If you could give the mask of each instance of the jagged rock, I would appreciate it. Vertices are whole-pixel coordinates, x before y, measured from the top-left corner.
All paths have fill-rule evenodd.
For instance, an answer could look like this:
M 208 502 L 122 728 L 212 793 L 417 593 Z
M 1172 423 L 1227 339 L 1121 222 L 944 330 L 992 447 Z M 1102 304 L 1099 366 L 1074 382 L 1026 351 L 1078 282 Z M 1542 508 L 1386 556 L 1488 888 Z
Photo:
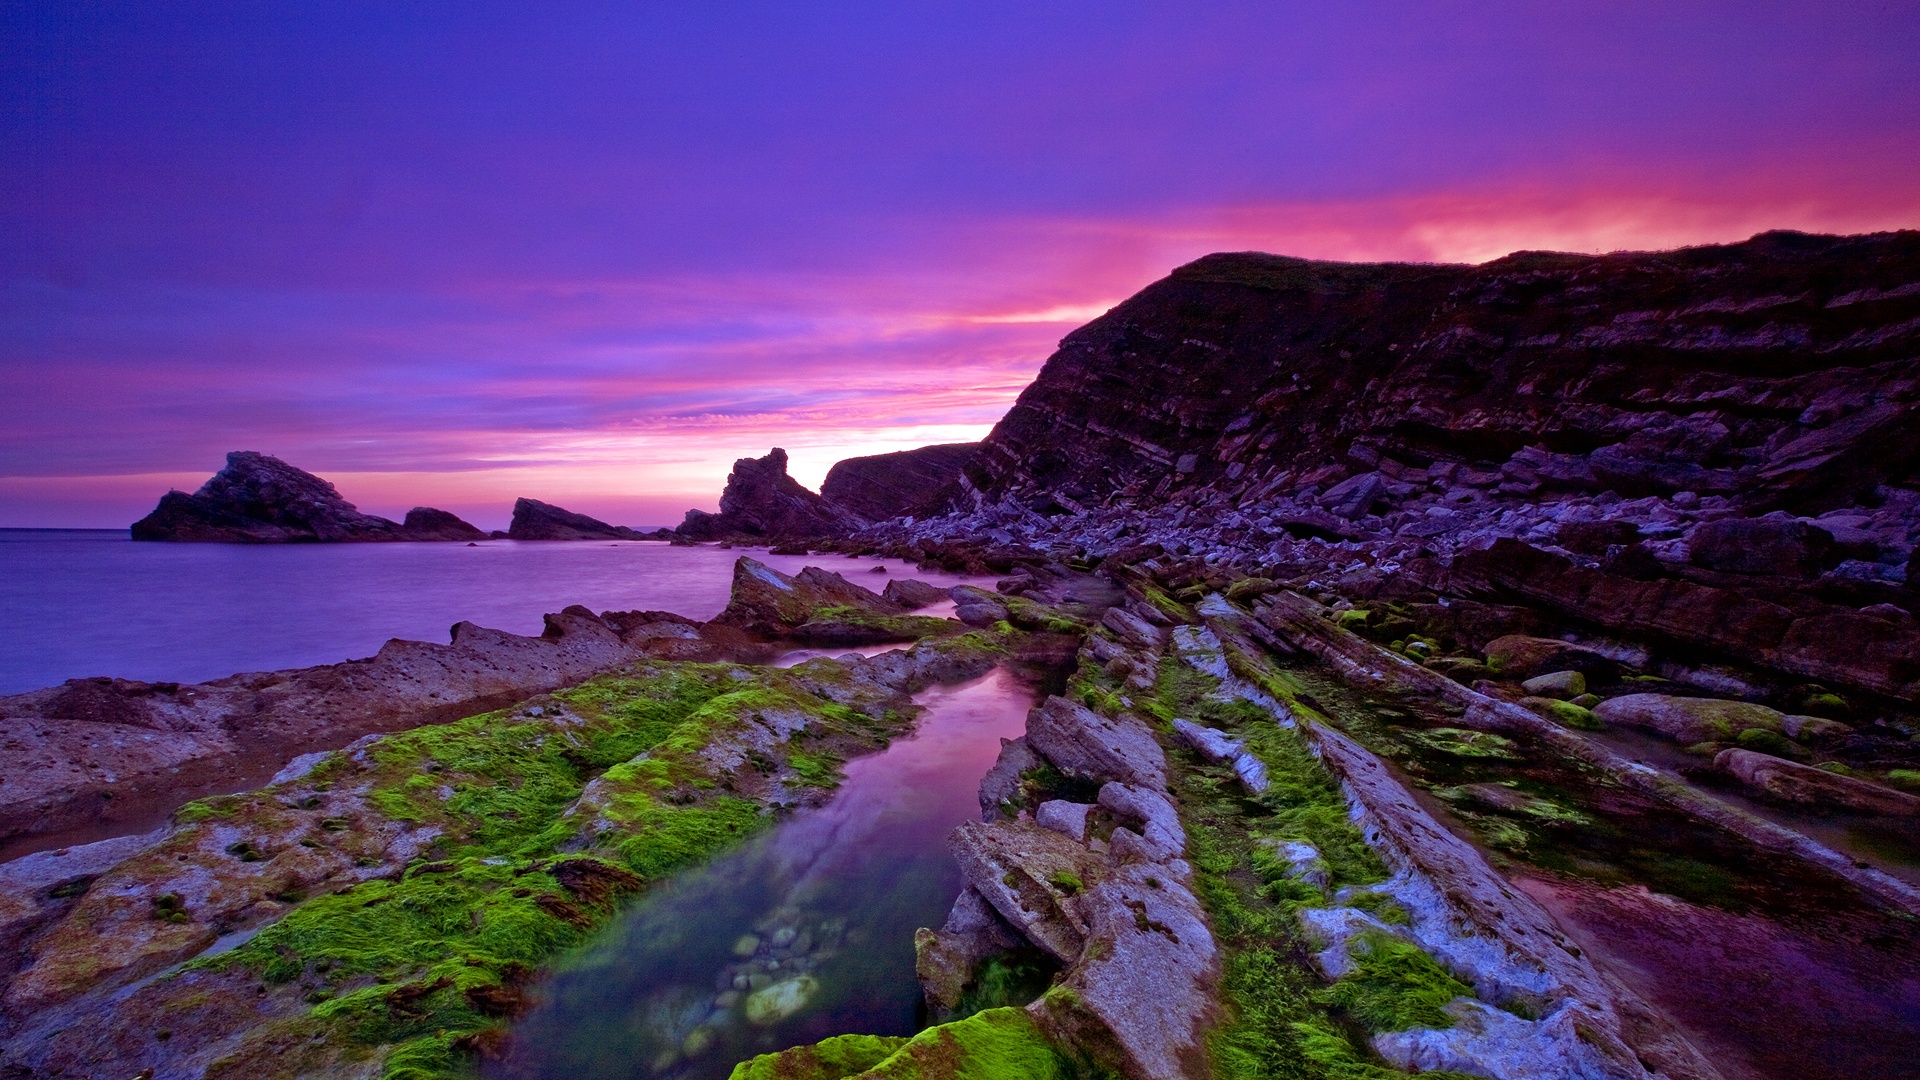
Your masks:
M 1731 742 L 1743 731 L 1756 729 L 1778 733 L 1784 733 L 1783 714 L 1764 706 L 1750 703 L 1703 698 L 1676 697 L 1651 693 L 1620 696 L 1603 702 L 1592 710 L 1595 716 L 1608 724 L 1621 724 L 1655 731 L 1685 745 L 1707 742 Z
M 1696 565 L 1725 572 L 1793 577 L 1812 577 L 1826 563 L 1835 546 L 1833 535 L 1820 527 L 1794 520 L 1728 518 L 1701 524 L 1688 535 L 1689 556 Z
M 815 618 L 824 609 L 845 609 L 880 616 L 901 615 L 906 608 L 849 581 L 837 574 L 809 566 L 791 577 L 750 558 L 741 557 L 735 563 L 730 604 L 712 622 L 771 639 L 785 636 Z
M 979 790 L 983 821 L 994 821 L 1003 817 L 1002 807 L 1013 803 L 1021 794 L 1022 779 L 1021 774 L 1042 764 L 1041 759 L 1030 749 L 1026 735 L 1010 740 L 1002 740 L 1001 749 L 994 765 L 982 780 Z
M 1077 900 L 1086 945 L 1075 957 L 1080 961 L 1061 983 L 1071 994 L 1049 993 L 1029 1009 L 1044 1032 L 1090 1054 L 1100 1064 L 1131 1080 L 1181 1080 L 1208 1074 L 1205 1034 L 1216 1017 L 1217 949 L 1197 898 L 1164 867 L 1146 862 L 1124 867 L 1086 890 Z
M 1128 645 L 1151 652 L 1158 652 L 1165 645 L 1165 632 L 1163 628 L 1157 627 L 1138 615 L 1123 608 L 1109 608 L 1102 616 L 1101 625 L 1114 632 Z
M 225 466 L 192 495 L 174 490 L 163 496 L 153 512 L 131 526 L 132 539 L 147 541 L 269 543 L 485 539 L 484 534 L 451 514 L 422 506 L 409 513 L 405 526 L 384 518 L 360 513 L 330 482 L 268 455 L 249 451 L 229 452 Z
M 1641 539 L 1638 528 L 1630 522 L 1617 520 L 1564 522 L 1557 528 L 1556 539 L 1561 547 L 1578 553 L 1597 556 L 1606 554 L 1610 547 L 1633 545 Z
M 1024 941 L 971 886 L 964 888 L 939 931 L 921 929 L 915 934 L 916 974 L 923 986 L 929 1003 L 936 1011 L 951 1011 L 958 1006 L 978 964 L 989 957 L 1017 949 Z
M 932 445 L 906 451 L 846 459 L 836 463 L 829 471 L 819 492 L 825 500 L 871 522 L 924 513 L 952 497 L 951 490 L 978 449 L 978 443 Z
M 628 527 L 610 525 L 597 519 L 533 499 L 519 498 L 515 503 L 507 536 L 513 540 L 530 541 L 625 539 L 640 539 L 642 534 Z
M 990 824 L 967 822 L 954 829 L 948 843 L 966 881 L 994 911 L 1028 941 L 1068 964 L 1078 959 L 1085 944 L 1088 924 L 1070 900 L 1081 892 L 1097 884 L 1108 871 L 1103 861 L 1081 844 L 1057 832 L 1029 821 L 1003 821 Z
M 448 512 L 429 507 L 415 507 L 408 512 L 402 524 L 405 539 L 417 541 L 426 540 L 472 542 L 489 539 L 488 534 L 453 514 Z
M 784 449 L 775 447 L 765 457 L 736 459 L 719 502 L 719 514 L 690 510 L 676 533 L 688 539 L 705 540 L 742 536 L 796 540 L 843 535 L 865 524 L 865 519 L 804 488 L 787 474 L 788 457 Z
M 1165 788 L 1165 754 L 1145 723 L 1126 715 L 1110 719 L 1066 698 L 1053 696 L 1029 714 L 1026 737 L 1029 748 L 1067 775 L 1104 782 L 1110 781 Z
M 980 627 L 990 626 L 1009 617 L 1009 609 L 996 595 L 970 586 L 957 586 L 950 591 L 955 603 L 955 618 L 968 625 Z
M 1714 758 L 1715 767 L 1758 793 L 1781 802 L 1874 815 L 1910 817 L 1920 816 L 1920 797 L 1867 781 L 1837 774 L 1763 753 L 1736 748 L 1723 751 Z
M 914 579 L 895 579 L 888 582 L 881 595 L 887 600 L 906 610 L 916 610 L 951 599 L 948 590 Z

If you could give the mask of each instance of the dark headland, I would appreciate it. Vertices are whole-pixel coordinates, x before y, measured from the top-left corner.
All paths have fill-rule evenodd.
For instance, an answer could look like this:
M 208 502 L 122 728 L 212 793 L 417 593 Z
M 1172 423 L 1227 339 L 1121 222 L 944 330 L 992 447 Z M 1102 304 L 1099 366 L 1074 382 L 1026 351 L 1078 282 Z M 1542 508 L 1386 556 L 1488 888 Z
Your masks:
M 1483 265 L 1341 264 L 1236 252 L 1193 261 L 1068 336 L 984 442 L 841 462 L 816 494 L 788 477 L 784 451 L 737 461 L 716 513 L 691 512 L 675 537 L 888 557 L 1000 577 L 994 590 L 895 581 L 879 594 L 815 568 L 790 576 L 742 558 L 727 613 L 705 625 L 657 612 L 560 612 L 539 639 L 458 626 L 448 645 L 394 642 L 371 660 L 183 687 L 89 679 L 0 701 L 16 762 L 0 779 L 0 820 L 16 842 L 108 816 L 121 793 L 165 810 L 170 783 L 312 751 L 259 791 L 188 803 L 156 834 L 0 865 L 0 927 L 8 934 L 0 1070 L 12 1075 L 457 1076 L 503 1051 L 545 965 L 615 917 L 621 903 L 792 809 L 829 799 L 838 763 L 909 729 L 912 691 L 1012 662 L 1049 690 L 981 784 L 981 813 L 948 841 L 966 883 L 948 918 L 912 941 L 932 1027 L 910 1038 L 855 1032 L 741 1063 L 735 1078 L 1495 1078 L 1785 1080 L 1912 1076 L 1920 1047 L 1920 251 L 1920 232 L 1841 237 L 1778 232 L 1729 245 L 1599 256 L 1524 251 Z M 356 514 L 323 480 L 238 454 L 199 494 L 172 493 L 143 525 L 182 539 L 371 539 L 410 527 Z M 717 1026 L 805 1007 L 820 983 L 771 951 L 766 967 L 698 996 L 653 1075 L 685 1067 Z M 782 646 L 888 642 L 904 651 L 764 668 Z M 599 537 L 620 530 L 525 500 L 527 527 Z M 912 613 L 947 598 L 958 621 Z

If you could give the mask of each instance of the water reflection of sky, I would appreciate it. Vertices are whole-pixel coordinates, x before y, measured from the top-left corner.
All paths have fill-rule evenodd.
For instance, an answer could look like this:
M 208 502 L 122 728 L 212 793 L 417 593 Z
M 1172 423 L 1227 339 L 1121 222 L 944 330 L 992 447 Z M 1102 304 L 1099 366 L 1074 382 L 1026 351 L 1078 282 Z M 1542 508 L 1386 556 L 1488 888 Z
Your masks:
M 827 806 L 792 817 L 747 845 L 657 890 L 545 985 L 540 1006 L 516 1027 L 512 1053 L 490 1073 L 505 1080 L 670 1078 L 676 1080 L 725 1077 L 738 1060 L 844 1033 L 909 1034 L 922 1025 L 920 988 L 914 975 L 913 930 L 941 923 L 961 883 L 943 840 L 954 825 L 978 814 L 977 784 L 998 754 L 1001 739 L 1020 735 L 1032 694 L 1004 671 L 916 696 L 924 707 L 915 735 L 846 765 L 846 780 Z

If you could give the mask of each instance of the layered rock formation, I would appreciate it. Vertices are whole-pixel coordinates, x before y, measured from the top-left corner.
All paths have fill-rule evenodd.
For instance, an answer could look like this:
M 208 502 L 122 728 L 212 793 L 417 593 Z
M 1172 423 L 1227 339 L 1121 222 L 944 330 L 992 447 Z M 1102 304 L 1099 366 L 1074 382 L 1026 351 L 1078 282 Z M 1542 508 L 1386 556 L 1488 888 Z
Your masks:
M 784 449 L 775 447 L 765 457 L 736 459 L 719 503 L 719 514 L 690 509 L 676 534 L 691 541 L 736 538 L 755 540 L 794 540 L 843 535 L 867 522 L 864 518 L 804 488 L 787 474 L 788 457 Z
M 819 493 L 828 502 L 870 521 L 923 514 L 943 505 L 957 494 L 955 486 L 978 450 L 979 443 L 934 444 L 907 451 L 845 459 L 832 466 Z
M 361 513 L 329 482 L 268 455 L 247 451 L 230 452 L 225 466 L 192 495 L 174 490 L 163 496 L 153 512 L 131 526 L 133 540 L 155 541 L 269 543 L 380 541 L 443 541 L 484 539 L 484 533 L 452 514 L 424 506 L 413 509 L 404 523 Z
M 611 525 L 586 515 L 577 513 L 537 500 L 522 497 L 516 500 L 506 538 L 530 541 L 625 539 L 629 540 L 647 538 L 630 527 Z

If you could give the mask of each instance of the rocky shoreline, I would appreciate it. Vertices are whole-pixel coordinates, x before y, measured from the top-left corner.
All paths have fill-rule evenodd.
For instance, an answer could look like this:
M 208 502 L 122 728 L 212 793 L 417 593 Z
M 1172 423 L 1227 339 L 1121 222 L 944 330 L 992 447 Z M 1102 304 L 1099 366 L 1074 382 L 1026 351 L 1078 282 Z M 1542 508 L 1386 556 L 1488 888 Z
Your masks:
M 914 941 L 932 1024 L 910 1040 L 855 1032 L 741 1063 L 734 1080 L 880 1078 L 1582 1077 L 1753 1080 L 1903 1075 L 1920 1048 L 1920 577 L 1920 233 L 1825 238 L 1772 232 L 1738 245 L 1595 257 L 1525 252 L 1476 267 L 1325 264 L 1243 253 L 1199 259 L 1071 335 L 984 443 L 842 462 L 819 495 L 791 481 L 783 451 L 737 461 L 718 514 L 690 513 L 675 538 L 885 556 L 1002 579 L 992 591 L 892 582 L 879 594 L 814 568 L 789 577 L 742 558 L 727 611 L 706 625 L 656 613 L 562 612 L 538 640 L 471 629 L 446 646 L 396 642 L 370 661 L 180 689 L 86 680 L 0 702 L 48 766 L 0 777 L 16 836 L 98 812 L 103 794 L 164 788 L 170 767 L 235 760 L 245 738 L 284 758 L 316 739 L 331 747 L 256 793 L 191 804 L 162 832 L 0 863 L 0 909 L 20 946 L 6 967 L 5 1064 L 28 1075 L 80 1075 L 96 1061 L 154 1061 L 152 1076 L 457 1076 L 498 1047 L 537 967 L 663 875 L 725 845 L 779 807 L 826 797 L 816 737 L 836 761 L 906 730 L 908 689 L 1016 659 L 1050 672 L 1048 694 L 981 784 L 981 815 L 950 838 L 967 885 L 944 923 Z M 882 657 L 815 660 L 787 674 L 759 666 L 777 648 L 914 643 Z M 441 930 L 396 922 L 378 949 L 347 928 L 427 904 Z M 947 598 L 955 619 L 913 614 Z

